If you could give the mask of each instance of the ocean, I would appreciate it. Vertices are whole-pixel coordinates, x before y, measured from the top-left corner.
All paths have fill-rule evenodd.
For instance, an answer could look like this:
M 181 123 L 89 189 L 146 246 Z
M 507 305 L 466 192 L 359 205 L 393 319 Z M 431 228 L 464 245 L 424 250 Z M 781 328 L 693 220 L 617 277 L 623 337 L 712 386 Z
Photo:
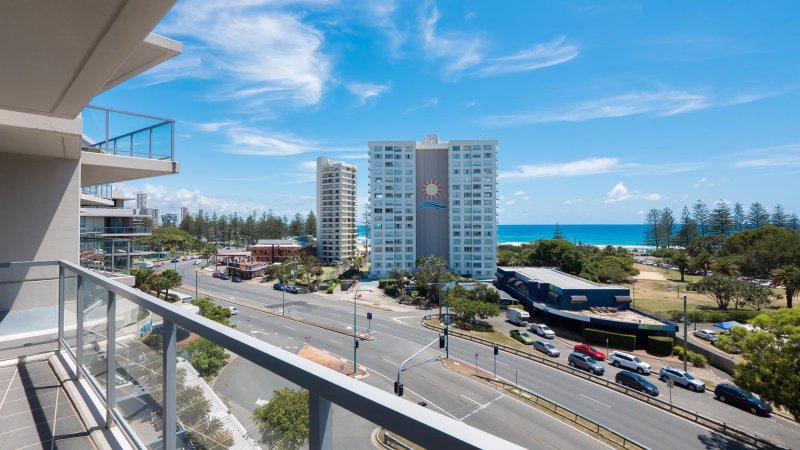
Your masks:
M 572 242 L 594 245 L 607 245 L 644 248 L 645 224 L 617 224 L 613 225 L 603 224 L 561 224 L 560 228 L 565 237 Z M 540 239 L 548 239 L 552 238 L 555 225 L 498 225 L 498 243 L 521 243 L 533 241 Z M 363 238 L 367 229 L 363 226 L 358 226 L 358 235 Z

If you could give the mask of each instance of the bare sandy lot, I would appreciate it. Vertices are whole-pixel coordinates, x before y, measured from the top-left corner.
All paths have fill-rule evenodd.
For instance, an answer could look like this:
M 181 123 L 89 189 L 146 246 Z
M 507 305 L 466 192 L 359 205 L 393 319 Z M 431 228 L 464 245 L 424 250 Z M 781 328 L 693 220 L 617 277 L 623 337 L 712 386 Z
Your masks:
M 638 280 L 647 280 L 662 281 L 666 281 L 666 278 L 664 274 L 658 272 L 648 271 L 640 271 L 640 274 L 635 277 Z

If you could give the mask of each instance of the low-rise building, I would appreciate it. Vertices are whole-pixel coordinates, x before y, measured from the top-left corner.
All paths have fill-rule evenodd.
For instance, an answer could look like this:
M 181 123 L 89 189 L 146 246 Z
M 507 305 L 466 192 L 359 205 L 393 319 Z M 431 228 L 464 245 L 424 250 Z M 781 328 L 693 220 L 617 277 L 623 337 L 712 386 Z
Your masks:
M 314 255 L 314 248 L 310 240 L 300 239 L 268 239 L 264 240 L 259 240 L 254 246 L 247 247 L 253 259 L 257 261 L 269 264 L 276 263 L 280 263 L 288 260 L 297 259 L 304 255 Z

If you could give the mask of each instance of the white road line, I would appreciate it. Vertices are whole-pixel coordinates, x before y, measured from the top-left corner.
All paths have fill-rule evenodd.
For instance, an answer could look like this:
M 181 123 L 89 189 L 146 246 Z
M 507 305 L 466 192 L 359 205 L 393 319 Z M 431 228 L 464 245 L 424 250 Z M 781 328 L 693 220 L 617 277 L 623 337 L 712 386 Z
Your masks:
M 18 367 L 14 372 L 11 379 L 10 378 L 9 384 L 5 393 L 3 397 L 2 401 L 0 401 L 0 411 L 2 411 L 2 407 L 5 402 L 6 399 L 15 378 L 18 372 Z
M 512 367 L 510 365 L 500 361 L 497 361 L 497 363 L 508 367 Z
M 463 421 L 471 416 L 476 413 L 487 407 L 491 404 L 505 396 L 504 394 L 500 394 L 495 398 L 491 400 L 480 406 L 480 407 L 461 418 L 460 420 Z
M 479 406 L 481 406 L 481 403 L 478 402 L 462 394 L 459 394 L 459 396 L 465 399 L 474 403 Z
M 394 362 L 387 359 L 383 357 L 381 357 L 382 360 L 389 363 L 393 365 L 397 365 L 398 364 Z
M 608 405 L 597 400 L 587 396 L 583 394 L 578 394 L 581 396 L 585 398 L 595 402 L 608 408 L 610 408 L 612 407 Z
M 404 388 L 404 390 L 409 392 L 415 395 L 429 405 L 433 406 L 439 410 L 443 413 L 456 420 L 460 420 L 458 418 L 449 412 L 422 396 L 416 392 L 408 388 Z M 387 377 L 387 376 L 373 369 L 367 368 L 369 367 L 364 366 L 369 371 L 383 377 L 392 383 L 396 381 L 395 379 Z
M 329 341 L 334 343 L 338 345 L 345 345 L 339 341 L 334 340 L 332 339 L 328 339 Z

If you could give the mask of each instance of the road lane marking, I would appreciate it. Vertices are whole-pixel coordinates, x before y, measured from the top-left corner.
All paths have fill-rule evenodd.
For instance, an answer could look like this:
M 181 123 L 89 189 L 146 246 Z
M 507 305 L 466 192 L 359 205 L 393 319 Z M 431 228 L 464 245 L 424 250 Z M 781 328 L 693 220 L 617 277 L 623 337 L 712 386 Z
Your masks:
M 418 393 L 414 391 L 409 388 L 404 388 L 404 390 L 413 394 L 425 402 L 429 405 L 435 407 L 443 413 L 456 420 L 460 420 L 457 417 L 431 401 L 427 399 Z M 375 370 L 365 366 L 364 367 L 369 371 L 378 375 L 393 383 L 393 382 L 397 381 Z
M 512 367 L 510 365 L 500 361 L 497 361 L 497 363 L 508 367 Z
M 491 400 L 480 406 L 480 407 L 466 415 L 460 419 L 459 420 L 463 421 L 471 416 L 487 407 L 496 401 L 504 397 L 505 396 L 504 394 L 500 394 L 495 398 Z
M 397 365 L 398 364 L 394 362 L 387 359 L 383 357 L 381 357 L 382 360 L 389 363 L 393 365 Z
M 581 396 L 585 398 L 595 402 L 608 408 L 610 408 L 612 407 L 608 405 L 597 400 L 587 396 L 583 394 L 578 394 Z
M 459 396 L 474 403 L 479 406 L 481 406 L 481 403 L 478 402 L 462 394 L 459 394 Z
M 328 339 L 329 341 L 334 343 L 338 345 L 345 345 L 342 342 L 331 339 Z

